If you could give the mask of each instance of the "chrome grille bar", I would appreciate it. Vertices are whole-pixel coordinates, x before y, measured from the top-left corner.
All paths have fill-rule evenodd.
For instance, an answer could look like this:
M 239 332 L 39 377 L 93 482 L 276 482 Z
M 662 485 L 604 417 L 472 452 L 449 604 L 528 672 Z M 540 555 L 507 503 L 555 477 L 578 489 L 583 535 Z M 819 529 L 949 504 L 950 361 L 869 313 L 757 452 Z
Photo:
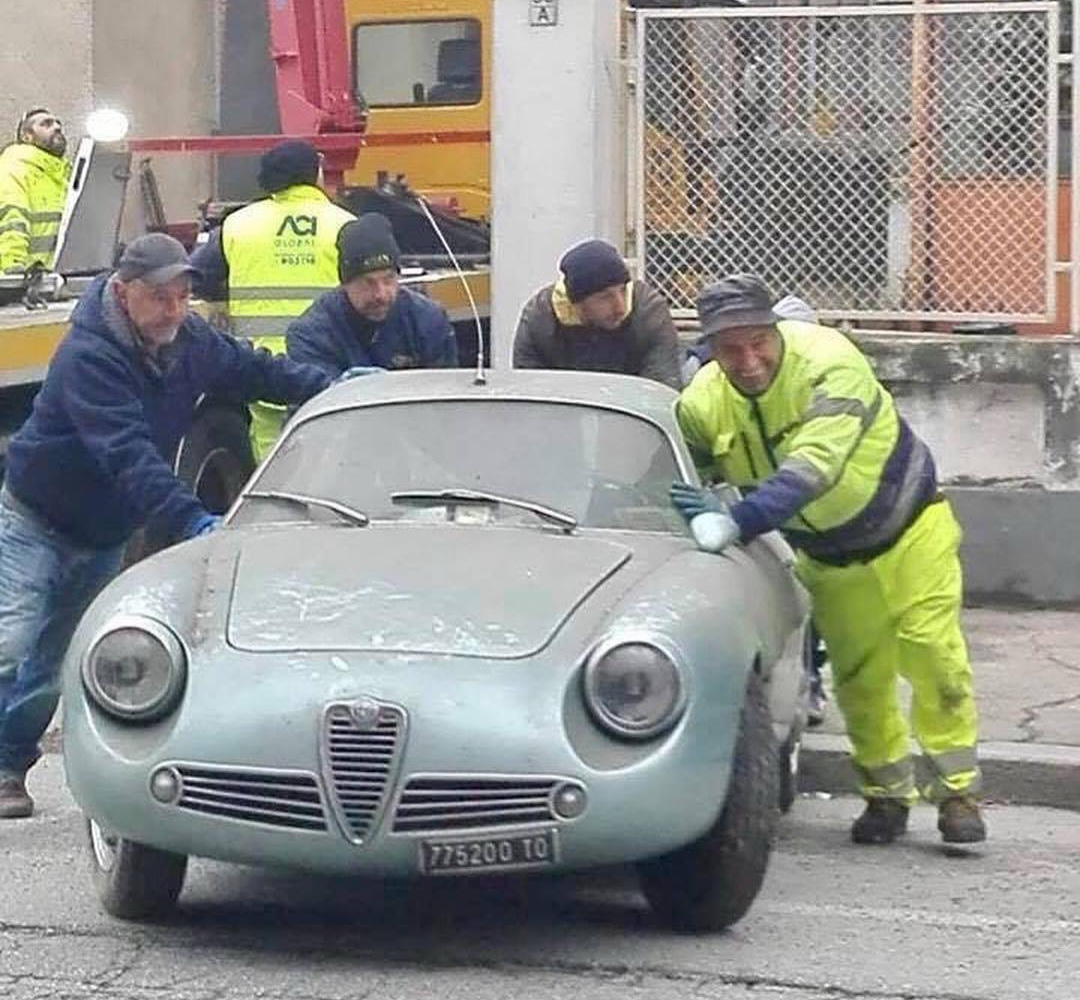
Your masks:
M 395 812 L 393 830 L 397 833 L 442 832 L 535 822 L 550 822 L 557 819 L 551 805 L 552 792 L 562 779 L 544 777 L 449 775 L 429 775 L 410 779 L 400 796 Z
M 176 768 L 181 780 L 181 792 L 176 804 L 178 808 L 217 817 L 297 830 L 326 831 L 325 811 L 317 780 L 312 774 L 265 769 L 221 767 L 205 765 L 177 764 Z
M 406 726 L 406 716 L 399 707 L 364 699 L 355 703 L 336 703 L 327 707 L 324 717 L 322 736 L 323 763 L 337 818 L 347 836 L 355 843 L 363 843 L 376 827 L 403 749 Z

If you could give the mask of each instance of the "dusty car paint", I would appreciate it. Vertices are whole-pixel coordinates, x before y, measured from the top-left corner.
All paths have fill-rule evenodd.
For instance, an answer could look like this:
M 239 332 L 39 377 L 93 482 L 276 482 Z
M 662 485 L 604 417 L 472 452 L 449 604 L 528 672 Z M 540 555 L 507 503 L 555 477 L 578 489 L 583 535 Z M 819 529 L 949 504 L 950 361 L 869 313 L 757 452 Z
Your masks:
M 69 784 L 82 809 L 112 833 L 162 849 L 246 863 L 354 873 L 417 875 L 419 833 L 396 828 L 409 782 L 434 775 L 579 783 L 589 797 L 583 815 L 524 824 L 558 831 L 558 869 L 636 860 L 672 850 L 700 836 L 715 820 L 724 800 L 746 678 L 755 665 L 768 678 L 774 726 L 781 737 L 797 722 L 801 630 L 808 612 L 805 596 L 790 574 L 790 550 L 774 537 L 718 557 L 698 552 L 686 534 L 581 528 L 569 535 L 539 523 L 478 524 L 378 522 L 364 528 L 331 522 L 258 524 L 225 529 L 161 553 L 132 568 L 102 593 L 85 617 L 70 647 L 64 673 L 65 759 Z M 653 423 L 670 442 L 684 478 L 696 480 L 673 418 L 674 393 L 651 382 L 618 376 L 531 372 L 493 374 L 487 387 L 472 386 L 465 372 L 412 372 L 363 379 L 330 390 L 303 408 L 293 428 L 340 412 L 428 399 L 557 399 L 626 413 Z M 112 720 L 86 698 L 80 679 L 83 658 L 95 636 L 118 613 L 153 615 L 174 630 L 187 649 L 189 681 L 180 709 L 161 721 L 139 727 Z M 581 676 L 584 659 L 599 640 L 612 636 L 663 638 L 684 665 L 686 711 L 670 731 L 640 743 L 630 744 L 598 728 L 581 702 Z M 342 820 L 339 781 L 327 759 L 328 715 L 365 710 L 372 701 L 397 722 L 388 772 L 370 828 L 360 836 Z M 257 789 L 266 775 L 305 785 L 315 829 L 178 802 L 160 803 L 149 793 L 151 774 L 163 767 L 204 776 L 237 776 Z

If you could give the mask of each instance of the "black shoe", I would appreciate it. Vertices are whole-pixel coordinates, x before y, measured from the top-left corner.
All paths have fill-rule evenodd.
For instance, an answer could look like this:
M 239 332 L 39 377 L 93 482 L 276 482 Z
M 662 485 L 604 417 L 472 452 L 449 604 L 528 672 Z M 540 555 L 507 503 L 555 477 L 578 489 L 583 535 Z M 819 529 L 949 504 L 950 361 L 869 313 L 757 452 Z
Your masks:
M 948 798 L 941 802 L 939 809 L 938 828 L 942 835 L 944 842 L 948 844 L 962 844 L 977 843 L 987 840 L 987 830 L 976 801 L 970 796 L 962 795 Z
M 0 778 L 0 819 L 26 818 L 32 815 L 34 810 L 34 801 L 26 791 L 24 778 L 10 776 Z
M 861 844 L 888 844 L 906 832 L 909 808 L 900 801 L 893 799 L 868 799 L 863 814 L 855 820 L 851 828 L 851 838 L 853 842 Z

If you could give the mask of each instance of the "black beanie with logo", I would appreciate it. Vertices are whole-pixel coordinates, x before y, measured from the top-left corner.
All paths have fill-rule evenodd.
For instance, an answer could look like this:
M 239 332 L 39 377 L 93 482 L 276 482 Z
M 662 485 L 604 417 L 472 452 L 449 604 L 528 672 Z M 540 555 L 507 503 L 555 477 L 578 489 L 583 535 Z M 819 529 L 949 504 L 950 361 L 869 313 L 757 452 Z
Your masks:
M 398 270 L 400 263 L 400 250 L 393 234 L 391 223 L 382 213 L 371 212 L 345 224 L 340 230 L 337 238 L 339 279 L 343 284 L 356 277 L 370 272 L 389 269 Z

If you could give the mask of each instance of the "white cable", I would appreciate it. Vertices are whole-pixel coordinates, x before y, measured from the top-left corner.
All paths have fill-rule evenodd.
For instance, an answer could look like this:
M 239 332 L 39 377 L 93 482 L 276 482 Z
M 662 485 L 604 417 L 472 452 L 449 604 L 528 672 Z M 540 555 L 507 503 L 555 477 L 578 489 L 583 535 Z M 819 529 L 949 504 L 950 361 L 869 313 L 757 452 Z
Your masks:
M 429 208 L 427 201 L 421 194 L 416 192 L 415 196 L 425 215 L 448 255 L 464 288 L 473 316 L 477 333 L 477 367 L 475 377 L 476 384 L 481 385 L 486 384 L 486 376 L 484 370 L 485 355 L 482 326 L 477 307 L 467 280 L 455 254 L 452 250 Z

